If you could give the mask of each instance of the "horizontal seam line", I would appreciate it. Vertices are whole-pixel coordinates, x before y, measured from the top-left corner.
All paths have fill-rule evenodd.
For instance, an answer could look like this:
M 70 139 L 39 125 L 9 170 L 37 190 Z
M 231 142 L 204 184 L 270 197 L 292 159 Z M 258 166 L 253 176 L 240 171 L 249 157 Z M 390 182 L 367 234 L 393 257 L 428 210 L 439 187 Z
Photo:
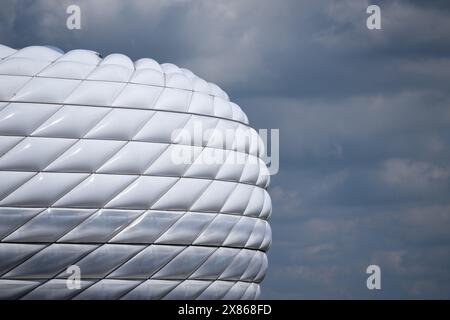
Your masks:
M 172 110 L 153 108 L 145 108 L 121 106 L 109 106 L 90 104 L 86 104 L 66 103 L 62 101 L 60 102 L 48 102 L 25 100 L 0 100 L 0 102 L 17 103 L 23 103 L 44 104 L 57 105 L 78 106 L 97 107 L 108 108 L 127 109 L 142 110 L 157 111 L 173 113 L 178 113 L 194 115 L 221 119 L 224 120 L 241 124 L 247 127 L 251 128 L 251 126 L 244 122 L 230 118 L 220 116 L 212 115 L 201 113 L 177 110 Z M 119 82 L 123 84 L 129 84 L 126 82 Z M 172 89 L 176 89 L 183 90 L 178 88 L 171 88 Z M 171 87 L 160 87 L 163 88 L 169 88 Z M 53 78 L 56 79 L 62 79 L 60 78 Z M 102 82 L 101 80 L 96 82 Z M 139 83 L 135 85 L 140 85 Z M 89 80 L 93 82 L 95 81 Z
M 206 279 L 182 278 L 161 278 L 160 277 L 156 278 L 142 279 L 136 278 L 132 279 L 126 278 L 85 278 L 80 281 L 90 281 L 100 280 L 96 282 L 103 280 L 117 280 L 135 282 L 139 282 L 144 283 L 150 280 L 160 280 L 175 281 L 179 281 L 183 282 L 188 280 L 191 281 L 214 282 L 219 281 L 231 282 L 235 283 L 240 282 L 260 285 L 261 281 L 257 282 L 258 281 L 241 280 L 219 279 L 210 280 Z M 0 278 L 0 281 L 6 281 L 10 280 L 19 281 L 43 281 L 48 282 L 52 280 L 62 280 L 66 281 L 68 279 L 54 277 L 49 279 L 47 278 L 35 278 L 25 279 L 15 277 L 17 278 Z
M 206 148 L 233 152 L 255 157 L 256 158 L 262 160 L 259 156 L 254 154 L 237 150 L 227 148 L 225 149 L 213 146 L 205 146 L 201 145 L 187 144 L 168 142 L 163 142 L 151 141 L 135 139 L 125 139 L 103 138 L 77 137 L 48 136 L 36 135 L 23 135 L 2 133 L 0 132 L 0 137 L 10 137 L 33 138 L 57 139 L 76 140 L 85 140 L 106 141 L 129 142 L 137 142 L 158 144 L 177 145 L 184 146 L 188 146 L 202 148 Z
M 213 179 L 202 177 L 180 176 L 176 176 L 148 174 L 137 174 L 115 173 L 95 172 L 81 171 L 59 171 L 37 170 L 22 170 L 4 169 L 0 169 L 0 174 L 1 172 L 34 173 L 38 174 L 41 173 L 72 174 L 76 174 L 99 175 L 103 175 L 122 176 L 145 177 L 173 178 L 188 179 L 204 180 L 211 181 L 218 181 L 223 182 L 240 184 L 247 185 L 254 187 L 259 188 L 267 192 L 267 190 L 261 186 L 246 182 L 242 182 L 233 180 Z
M 188 89 L 179 87 L 175 87 L 166 85 L 167 75 L 175 74 L 177 73 L 170 73 L 160 72 L 159 70 L 148 68 L 146 69 L 149 70 L 153 70 L 159 72 L 163 75 L 165 84 L 163 85 L 151 84 L 129 81 L 132 79 L 128 79 L 127 81 L 116 80 L 77 78 L 69 77 L 43 76 L 38 74 L 41 73 L 49 67 L 58 63 L 59 62 L 55 61 L 49 64 L 42 69 L 35 75 L 25 74 L 12 74 L 4 73 L 0 74 L 0 76 L 18 77 L 31 78 L 54 79 L 59 80 L 69 80 L 85 82 L 100 82 L 122 84 L 132 84 L 150 87 L 161 88 L 163 89 L 166 88 L 189 92 L 203 94 L 215 98 L 221 99 L 226 102 L 233 103 L 229 98 L 225 98 L 211 93 L 207 93 L 202 91 L 197 91 L 193 89 Z M 101 67 L 101 65 L 87 65 L 90 66 L 94 66 L 94 69 L 89 72 L 86 76 L 89 76 L 95 72 L 98 67 Z M 123 66 L 115 64 L 107 64 L 116 66 L 123 67 Z M 2 63 L 3 63 L 9 59 L 1 59 Z M 205 79 L 199 78 L 199 79 L 203 80 L 208 83 Z M 45 61 L 43 60 L 38 60 L 34 59 L 36 61 Z M 75 62 L 77 61 L 72 61 L 66 60 L 69 62 Z M 137 70 L 137 69 L 134 69 L 133 72 Z M 140 70 L 147 70 L 143 69 L 138 69 Z M 26 59 L 29 60 L 33 60 L 33 59 Z
M 12 244 L 31 245 L 46 244 L 47 247 L 54 244 L 71 245 L 99 245 L 97 249 L 104 245 L 142 246 L 164 246 L 181 247 L 185 248 L 190 247 L 215 248 L 225 248 L 239 250 L 243 250 L 258 251 L 266 254 L 267 251 L 260 249 L 248 247 L 241 247 L 225 245 L 216 245 L 194 244 L 185 244 L 163 243 L 126 243 L 104 242 L 66 242 L 68 241 L 60 242 L 40 242 L 32 241 L 28 242 L 8 241 L 1 241 L 0 244 Z
M 256 219 L 264 221 L 268 224 L 268 220 L 264 218 L 260 218 L 259 216 L 252 216 L 246 215 L 239 213 L 231 213 L 212 211 L 196 211 L 188 210 L 166 209 L 147 209 L 143 208 L 139 209 L 117 208 L 108 208 L 102 207 L 98 208 L 86 207 L 49 206 L 43 207 L 29 206 L 12 206 L 0 205 L 0 209 L 33 209 L 40 210 L 34 217 L 36 217 L 41 214 L 48 209 L 65 209 L 82 210 L 86 211 L 91 210 L 97 210 L 120 211 L 144 211 L 143 213 L 150 211 L 157 212 L 167 212 L 184 214 L 185 213 L 196 213 L 216 215 L 222 215 L 239 217 L 243 218 L 247 218 Z

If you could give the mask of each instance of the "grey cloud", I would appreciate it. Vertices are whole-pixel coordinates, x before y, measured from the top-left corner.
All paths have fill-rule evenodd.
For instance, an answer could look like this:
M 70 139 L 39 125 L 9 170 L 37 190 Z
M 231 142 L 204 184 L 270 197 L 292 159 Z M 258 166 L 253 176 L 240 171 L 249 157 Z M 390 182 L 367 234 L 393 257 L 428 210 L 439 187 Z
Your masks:
M 427 86 L 431 87 L 442 86 L 442 77 L 448 78 L 448 74 L 433 77 L 435 81 L 421 81 L 421 76 L 411 77 L 409 72 L 438 69 L 440 64 L 446 64 L 450 48 L 445 30 L 449 30 L 449 22 L 445 14 L 437 9 L 423 11 L 412 5 L 396 1 L 383 3 L 383 31 L 377 33 L 368 31 L 365 26 L 367 1 L 342 1 L 338 2 L 318 1 L 312 3 L 289 0 L 283 0 L 276 5 L 270 0 L 258 1 L 256 7 L 254 1 L 229 1 L 222 3 L 207 1 L 110 1 L 67 1 L 44 0 L 39 2 L 19 1 L 16 5 L 16 12 L 20 14 L 6 38 L 6 42 L 20 46 L 29 44 L 31 38 L 43 43 L 51 43 L 66 50 L 73 47 L 102 48 L 102 53 L 126 52 L 135 59 L 149 55 L 162 62 L 171 61 L 190 68 L 206 78 L 214 80 L 239 96 L 247 96 L 257 94 L 261 96 L 321 96 L 326 86 L 328 96 L 344 96 L 349 94 L 392 91 L 409 87 Z M 72 3 L 78 3 L 82 9 L 83 27 L 78 33 L 65 29 L 65 7 Z

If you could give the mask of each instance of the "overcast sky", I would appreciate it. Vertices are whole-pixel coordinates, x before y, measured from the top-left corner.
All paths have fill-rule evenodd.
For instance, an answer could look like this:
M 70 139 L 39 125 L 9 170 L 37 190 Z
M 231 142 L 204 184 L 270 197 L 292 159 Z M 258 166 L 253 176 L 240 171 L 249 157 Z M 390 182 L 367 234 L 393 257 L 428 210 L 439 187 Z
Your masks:
M 32 45 L 53 45 L 66 51 L 80 48 L 94 50 L 104 55 L 116 52 L 135 58 L 150 57 L 158 61 L 175 63 L 222 87 L 245 110 L 254 128 L 279 128 L 281 139 L 281 165 L 279 174 L 273 177 L 270 191 L 273 201 L 272 229 L 274 241 L 269 253 L 269 270 L 262 287 L 262 298 L 450 298 L 450 1 L 382 1 L 216 0 L 168 0 L 134 1 L 106 0 L 65 1 L 53 0 L 36 1 L 3 0 L 0 9 L 0 43 L 17 48 Z M 377 263 L 382 269 L 382 290 L 376 292 L 366 289 L 366 266 Z M 82 9 L 82 30 L 71 31 L 66 28 L 66 6 L 77 3 Z M 381 6 L 382 30 L 368 30 L 366 26 L 366 9 L 370 2 Z

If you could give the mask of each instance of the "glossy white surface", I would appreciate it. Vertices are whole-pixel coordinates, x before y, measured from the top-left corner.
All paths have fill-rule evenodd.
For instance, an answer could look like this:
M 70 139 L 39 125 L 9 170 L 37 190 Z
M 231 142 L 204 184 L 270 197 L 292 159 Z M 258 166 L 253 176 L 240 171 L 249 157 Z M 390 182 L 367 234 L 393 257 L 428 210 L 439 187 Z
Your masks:
M 51 48 L 34 46 L 16 50 L 0 44 L 0 299 L 257 299 L 267 267 L 266 252 L 271 244 L 271 231 L 267 220 L 271 213 L 271 199 L 266 189 L 269 183 L 268 171 L 261 158 L 263 144 L 240 107 L 230 101 L 228 95 L 216 85 L 199 78 L 190 71 L 171 64 L 160 64 L 149 58 L 133 62 L 123 54 L 111 54 L 104 58 L 92 51 L 76 50 L 65 53 Z M 81 289 L 69 291 L 65 284 L 66 268 L 74 263 L 81 268 Z M 198 124 L 210 132 L 193 141 L 177 131 L 181 129 L 195 137 Z M 192 162 L 174 163 L 173 154 L 191 154 Z M 253 139 L 241 139 L 246 134 Z M 226 142 L 220 138 L 227 133 Z

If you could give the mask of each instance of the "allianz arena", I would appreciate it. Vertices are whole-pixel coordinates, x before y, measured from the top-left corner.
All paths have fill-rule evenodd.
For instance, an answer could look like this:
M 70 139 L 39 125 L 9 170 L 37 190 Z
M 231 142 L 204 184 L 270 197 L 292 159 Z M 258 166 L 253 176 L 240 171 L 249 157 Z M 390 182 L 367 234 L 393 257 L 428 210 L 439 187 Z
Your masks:
M 269 182 L 268 170 L 261 158 L 264 146 L 256 131 L 249 126 L 247 116 L 218 86 L 201 79 L 188 70 L 169 64 L 159 64 L 150 58 L 134 61 L 122 54 L 112 54 L 103 58 L 95 51 L 75 50 L 65 53 L 53 47 L 33 46 L 16 50 L 0 44 L 0 299 L 256 299 L 268 266 L 266 252 L 271 242 L 271 230 L 267 220 L 271 213 L 271 199 L 266 190 Z M 192 143 L 183 135 L 173 134 L 179 128 L 191 133 L 196 123 L 201 123 L 203 128 L 231 132 L 233 137 L 224 143 L 213 134 L 203 136 Z M 171 157 L 177 151 L 188 151 L 195 155 L 191 163 L 175 163 Z M 224 161 L 211 164 L 196 160 L 207 154 L 219 155 Z M 80 278 L 77 286 L 69 287 L 72 266 L 79 268 Z M 238 139 L 244 133 L 256 139 Z M 236 163 L 235 158 L 245 159 Z

